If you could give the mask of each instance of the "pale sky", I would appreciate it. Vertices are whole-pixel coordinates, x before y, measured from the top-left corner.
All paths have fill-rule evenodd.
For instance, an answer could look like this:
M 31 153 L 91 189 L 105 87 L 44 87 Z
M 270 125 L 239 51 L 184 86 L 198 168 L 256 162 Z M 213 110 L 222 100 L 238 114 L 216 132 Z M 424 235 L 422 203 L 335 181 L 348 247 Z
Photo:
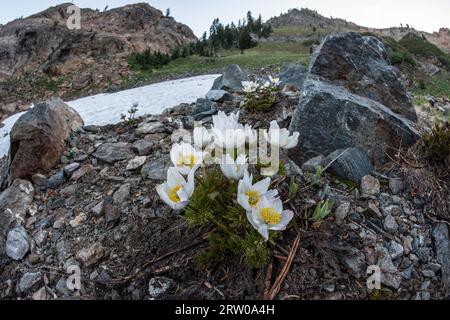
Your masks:
M 322 15 L 346 19 L 363 26 L 381 28 L 408 24 L 419 30 L 431 32 L 437 31 L 442 27 L 450 27 L 450 0 L 444 0 L 269 0 L 228 0 L 224 1 L 208 0 L 151 0 L 146 2 L 164 12 L 166 8 L 171 8 L 172 15 L 179 21 L 189 25 L 198 36 L 208 29 L 213 19 L 217 17 L 222 21 L 226 23 L 237 20 L 245 16 L 247 11 L 251 10 L 256 17 L 260 12 L 265 20 L 284 12 L 291 8 L 300 8 L 305 7 L 316 10 Z M 0 0 L 0 24 L 4 24 L 16 18 L 33 14 L 65 1 L 43 0 Z M 110 8 L 143 1 L 115 0 L 73 0 L 75 4 L 82 8 L 86 7 L 104 9 L 108 4 Z

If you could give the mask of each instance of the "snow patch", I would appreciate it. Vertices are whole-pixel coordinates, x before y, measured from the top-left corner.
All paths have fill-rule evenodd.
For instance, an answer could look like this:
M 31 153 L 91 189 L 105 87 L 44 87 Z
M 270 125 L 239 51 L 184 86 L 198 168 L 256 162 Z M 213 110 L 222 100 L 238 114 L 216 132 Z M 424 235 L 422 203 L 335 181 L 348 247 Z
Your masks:
M 163 82 L 110 94 L 101 94 L 83 98 L 68 102 L 66 103 L 73 108 L 80 114 L 86 125 L 98 125 L 102 126 L 121 122 L 120 114 L 126 114 L 134 102 L 139 104 L 137 116 L 161 114 L 164 110 L 182 103 L 190 103 L 195 102 L 197 98 L 204 97 L 211 88 L 215 79 L 221 75 L 216 74 L 211 75 L 205 75 Z M 14 115 L 8 118 L 3 121 L 4 127 L 0 128 L 0 158 L 7 154 L 9 150 L 9 134 L 14 124 L 24 112 Z

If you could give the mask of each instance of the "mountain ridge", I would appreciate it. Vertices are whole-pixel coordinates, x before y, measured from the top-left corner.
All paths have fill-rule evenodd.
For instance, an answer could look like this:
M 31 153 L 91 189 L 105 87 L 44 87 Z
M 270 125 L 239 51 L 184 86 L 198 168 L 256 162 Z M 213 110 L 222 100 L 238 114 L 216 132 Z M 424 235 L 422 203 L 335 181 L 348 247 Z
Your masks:
M 295 8 L 277 17 L 273 17 L 266 22 L 270 24 L 275 28 L 292 27 L 298 26 L 315 28 L 333 32 L 345 32 L 349 31 L 364 32 L 370 32 L 380 36 L 388 36 L 393 38 L 398 41 L 409 33 L 414 33 L 421 36 L 425 36 L 428 41 L 449 53 L 450 53 L 450 30 L 447 28 L 442 28 L 438 31 L 431 33 L 417 30 L 408 25 L 399 27 L 381 28 L 372 28 L 358 25 L 358 24 L 339 18 L 328 18 L 318 13 L 317 11 L 305 8 L 299 9 Z

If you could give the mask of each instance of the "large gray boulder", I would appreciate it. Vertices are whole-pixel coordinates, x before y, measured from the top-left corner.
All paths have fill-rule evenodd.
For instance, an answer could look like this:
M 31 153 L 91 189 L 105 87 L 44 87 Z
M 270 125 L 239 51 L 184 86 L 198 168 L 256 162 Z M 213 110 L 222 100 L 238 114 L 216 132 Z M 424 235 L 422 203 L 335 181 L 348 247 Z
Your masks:
M 46 173 L 59 163 L 61 157 L 65 149 L 65 142 L 73 131 L 83 126 L 83 121 L 78 113 L 67 105 L 59 98 L 51 98 L 45 102 L 39 103 L 33 108 L 20 117 L 11 130 L 10 139 L 11 143 L 10 148 L 10 182 L 19 179 L 29 179 L 36 173 Z
M 210 90 L 222 90 L 236 92 L 242 92 L 242 81 L 248 81 L 248 77 L 246 73 L 244 73 L 238 65 L 234 64 L 229 66 L 228 66 L 223 75 L 215 80 L 213 86 Z
M 396 148 L 401 145 L 405 146 L 412 145 L 419 139 L 419 135 L 409 120 L 395 113 L 385 106 L 371 99 L 352 94 L 343 87 L 325 83 L 310 76 L 305 83 L 301 100 L 294 113 L 289 130 L 300 132 L 300 146 L 291 152 L 292 158 L 300 164 L 304 159 L 308 159 L 321 154 L 329 154 L 338 149 L 344 149 L 354 147 L 360 147 L 367 151 L 368 155 L 375 165 L 381 165 L 387 162 L 388 158 L 385 152 L 393 151 L 390 147 Z
M 297 89 L 301 90 L 303 86 L 303 84 L 308 73 L 308 68 L 302 65 L 298 64 L 289 64 L 289 65 L 285 67 L 279 75 L 280 81 L 281 86 L 283 87 L 286 85 L 292 85 L 296 87 Z
M 310 75 L 314 75 L 326 82 L 344 87 L 350 92 L 376 101 L 384 105 L 393 111 L 413 121 L 417 121 L 417 116 L 414 110 L 411 99 L 390 63 L 387 52 L 382 42 L 375 37 L 365 36 L 350 32 L 327 37 L 318 48 L 313 55 L 310 66 Z
M 393 69 L 388 63 L 387 53 L 382 43 L 374 37 L 363 37 L 354 33 L 346 33 L 340 35 L 327 37 L 318 49 L 311 62 L 309 73 L 303 85 L 302 96 L 291 121 L 290 130 L 300 132 L 300 142 L 298 148 L 291 151 L 291 156 L 299 165 L 305 160 L 321 154 L 327 155 L 338 149 L 358 147 L 364 149 L 375 166 L 382 165 L 390 159 L 386 154 L 402 146 L 410 146 L 420 138 L 410 119 L 414 120 L 416 116 L 409 97 L 403 86 L 396 76 Z

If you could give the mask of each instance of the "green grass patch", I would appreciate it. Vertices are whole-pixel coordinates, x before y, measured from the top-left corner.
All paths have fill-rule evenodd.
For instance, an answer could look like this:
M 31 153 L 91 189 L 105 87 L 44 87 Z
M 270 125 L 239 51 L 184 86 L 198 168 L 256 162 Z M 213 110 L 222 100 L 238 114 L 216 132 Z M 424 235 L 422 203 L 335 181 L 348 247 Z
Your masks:
M 415 95 L 431 95 L 437 97 L 450 97 L 450 74 L 442 74 L 435 76 L 422 76 L 417 82 L 413 91 Z
M 293 43 L 263 43 L 257 47 L 247 50 L 242 54 L 237 49 L 225 50 L 219 52 L 218 57 L 202 57 L 198 55 L 194 55 L 184 58 L 177 59 L 158 69 L 148 70 L 144 70 L 137 68 L 133 68 L 135 75 L 135 80 L 140 81 L 149 81 L 169 77 L 181 76 L 211 72 L 216 72 L 231 64 L 237 64 L 250 71 L 254 71 L 266 66 L 282 65 L 290 63 L 297 63 L 308 64 L 309 60 L 309 53 L 304 52 L 307 51 L 298 44 Z
M 408 50 L 402 46 L 394 39 L 390 37 L 383 37 L 382 40 L 386 47 L 388 51 L 390 60 L 393 65 L 404 64 L 408 64 L 414 66 L 418 65 L 414 58 Z
M 410 33 L 401 39 L 398 43 L 400 45 L 406 49 L 411 53 L 417 55 L 425 57 L 431 57 L 435 56 L 446 68 L 450 69 L 450 56 L 434 45 L 423 38 L 414 34 Z

